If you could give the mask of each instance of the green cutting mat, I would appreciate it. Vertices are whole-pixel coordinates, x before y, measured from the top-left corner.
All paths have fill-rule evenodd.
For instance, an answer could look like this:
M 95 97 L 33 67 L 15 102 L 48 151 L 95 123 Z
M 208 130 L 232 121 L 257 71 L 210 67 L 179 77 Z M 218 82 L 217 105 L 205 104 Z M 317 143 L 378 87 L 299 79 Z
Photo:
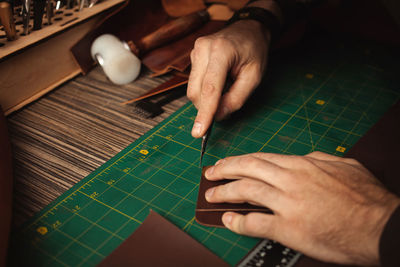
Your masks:
M 236 235 L 227 230 L 200 226 L 193 220 L 200 174 L 199 161 L 200 140 L 192 139 L 190 132 L 196 110 L 192 105 L 188 104 L 128 147 L 68 191 L 32 219 L 13 236 L 11 254 L 14 265 L 21 261 L 26 265 L 37 266 L 94 266 L 109 254 L 135 230 L 147 216 L 149 209 L 153 209 L 181 228 L 230 264 L 235 264 L 257 243 L 256 239 Z M 211 164 L 221 157 L 259 151 L 292 154 L 304 154 L 317 150 L 341 156 L 359 139 L 400 96 L 397 62 L 400 62 L 400 56 L 392 51 L 372 44 L 353 43 L 320 39 L 307 42 L 289 53 L 275 56 L 270 65 L 270 76 L 244 110 L 228 121 L 215 126 L 205 158 L 206 164 Z

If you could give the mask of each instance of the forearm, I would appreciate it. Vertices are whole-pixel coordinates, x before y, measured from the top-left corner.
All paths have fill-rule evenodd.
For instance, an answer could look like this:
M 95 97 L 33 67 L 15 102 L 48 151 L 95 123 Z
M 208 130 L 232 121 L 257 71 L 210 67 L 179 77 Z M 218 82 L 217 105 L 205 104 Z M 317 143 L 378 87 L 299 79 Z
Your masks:
M 9 237 L 10 226 L 11 220 L 12 196 L 12 186 L 13 182 L 12 173 L 12 163 L 11 146 L 9 141 L 7 132 L 6 121 L 3 115 L 2 111 L 0 106 L 0 211 L 2 215 L 2 219 L 0 221 L 0 265 L 5 267 Z

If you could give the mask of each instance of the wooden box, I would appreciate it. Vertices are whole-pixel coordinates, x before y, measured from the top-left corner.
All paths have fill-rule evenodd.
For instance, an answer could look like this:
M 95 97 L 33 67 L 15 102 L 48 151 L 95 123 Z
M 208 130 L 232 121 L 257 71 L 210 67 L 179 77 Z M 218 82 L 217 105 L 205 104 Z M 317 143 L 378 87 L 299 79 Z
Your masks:
M 67 9 L 63 8 L 56 12 L 51 25 L 44 25 L 41 30 L 33 31 L 28 35 L 24 36 L 20 33 L 17 40 L 11 41 L 6 40 L 3 32 L 0 29 L 0 104 L 7 115 L 17 110 L 48 92 L 64 82 L 72 78 L 81 72 L 70 51 L 71 47 L 97 24 L 103 19 L 105 15 L 113 9 L 122 4 L 126 0 L 104 0 L 90 8 L 78 9 Z M 17 32 L 22 33 L 22 25 L 19 25 L 17 18 Z

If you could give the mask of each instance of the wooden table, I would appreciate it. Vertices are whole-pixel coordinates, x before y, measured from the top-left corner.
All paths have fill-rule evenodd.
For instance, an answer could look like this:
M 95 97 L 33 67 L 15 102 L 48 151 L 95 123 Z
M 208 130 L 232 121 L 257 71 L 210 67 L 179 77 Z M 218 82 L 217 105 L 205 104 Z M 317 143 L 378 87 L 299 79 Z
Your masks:
M 15 184 L 14 189 L 14 221 L 13 226 L 17 227 L 79 181 L 104 163 L 125 147 L 156 125 L 187 102 L 184 92 L 184 88 L 180 89 L 183 95 L 163 106 L 164 113 L 152 119 L 146 119 L 131 105 L 121 105 L 120 103 L 137 96 L 165 81 L 168 77 L 151 78 L 148 72 L 144 71 L 140 78 L 134 82 L 125 86 L 117 86 L 107 80 L 101 69 L 97 67 L 86 76 L 80 76 L 66 83 L 35 102 L 8 117 L 8 126 L 13 147 Z

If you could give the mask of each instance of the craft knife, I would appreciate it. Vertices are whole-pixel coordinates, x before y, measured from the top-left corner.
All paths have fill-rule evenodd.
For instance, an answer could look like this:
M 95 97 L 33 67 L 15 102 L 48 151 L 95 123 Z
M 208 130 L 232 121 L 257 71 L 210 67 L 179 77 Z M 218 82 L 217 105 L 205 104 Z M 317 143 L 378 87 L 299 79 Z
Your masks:
M 200 160 L 200 167 L 202 167 L 202 160 L 205 152 L 209 137 L 211 134 L 212 129 L 214 124 L 214 119 L 211 124 L 207 130 L 205 134 L 202 138 Z
M 214 126 L 215 118 L 214 118 L 211 123 L 206 133 L 202 138 L 201 150 L 200 161 L 200 167 L 202 167 L 202 160 L 206 149 L 207 143 L 213 127 Z M 228 78 L 225 83 L 225 85 L 222 91 L 222 95 L 229 90 L 233 83 L 233 80 L 229 78 Z

